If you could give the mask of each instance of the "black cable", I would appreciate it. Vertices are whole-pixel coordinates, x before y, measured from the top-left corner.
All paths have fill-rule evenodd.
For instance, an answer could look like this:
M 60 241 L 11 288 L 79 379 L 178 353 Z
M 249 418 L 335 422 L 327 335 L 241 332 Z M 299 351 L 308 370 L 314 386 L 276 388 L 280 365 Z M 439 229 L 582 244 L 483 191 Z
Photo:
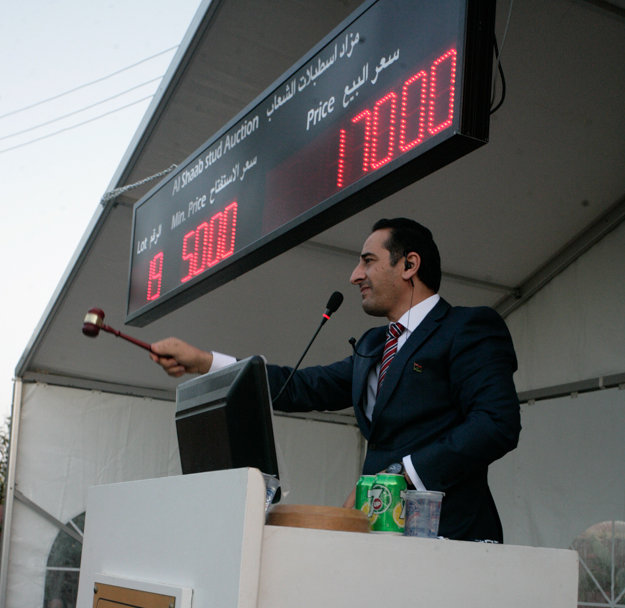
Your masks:
M 9 134 L 0 136 L 0 141 L 23 134 L 60 121 L 98 106 L 107 103 L 112 100 L 127 94 L 128 93 L 152 83 L 161 80 L 162 76 L 151 79 L 108 97 L 91 104 L 70 112 L 49 120 Z
M 95 121 L 120 111 L 152 98 L 154 95 L 150 95 L 120 107 L 79 123 L 69 126 L 48 134 L 27 141 L 4 149 L 0 149 L 0 154 L 2 154 L 43 140 L 55 136 L 59 134 L 79 127 Z
M 495 37 L 494 40 L 494 51 L 495 57 L 497 64 L 497 68 L 501 79 L 502 89 L 500 99 L 498 103 L 493 107 L 495 91 L 495 86 L 496 80 L 494 81 L 493 86 L 493 96 L 491 100 L 491 104 L 490 115 L 494 114 L 503 104 L 506 96 L 506 82 L 498 47 L 497 42 Z
M 148 57 L 143 59 L 130 65 L 115 71 L 107 75 L 77 86 L 73 88 L 31 104 L 8 112 L 4 114 L 0 115 L 0 119 L 25 111 L 67 95 L 82 89 L 101 82 L 119 74 L 129 70 L 137 66 L 178 48 L 178 46 L 174 46 Z

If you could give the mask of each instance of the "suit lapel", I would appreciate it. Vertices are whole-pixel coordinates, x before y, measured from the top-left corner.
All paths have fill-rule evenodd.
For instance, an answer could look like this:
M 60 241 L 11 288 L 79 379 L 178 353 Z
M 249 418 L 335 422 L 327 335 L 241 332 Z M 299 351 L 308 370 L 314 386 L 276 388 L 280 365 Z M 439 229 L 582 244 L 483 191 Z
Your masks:
M 407 363 L 412 359 L 423 344 L 439 327 L 450 306 L 447 302 L 441 299 L 432 310 L 415 329 L 392 361 L 388 369 L 373 412 L 372 423 L 372 431 L 380 414 L 389 402 L 390 398 L 396 389 L 405 371 Z

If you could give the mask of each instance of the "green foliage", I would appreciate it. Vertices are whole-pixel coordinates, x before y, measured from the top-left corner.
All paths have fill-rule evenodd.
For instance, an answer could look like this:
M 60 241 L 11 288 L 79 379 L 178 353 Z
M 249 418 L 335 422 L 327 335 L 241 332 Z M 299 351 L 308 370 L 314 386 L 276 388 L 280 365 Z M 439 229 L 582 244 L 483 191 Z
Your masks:
M 4 504 L 5 494 L 5 488 L 7 479 L 8 469 L 10 426 L 11 419 L 8 416 L 0 428 L 0 504 Z
M 625 607 L 625 521 L 606 521 L 594 525 L 576 538 L 571 548 L 577 550 L 580 560 L 579 583 L 579 601 L 587 605 Z
M 10 417 L 7 417 L 0 429 L 0 539 L 2 535 L 4 519 L 4 504 L 6 492 L 6 486 L 8 471 L 9 443 L 10 431 Z

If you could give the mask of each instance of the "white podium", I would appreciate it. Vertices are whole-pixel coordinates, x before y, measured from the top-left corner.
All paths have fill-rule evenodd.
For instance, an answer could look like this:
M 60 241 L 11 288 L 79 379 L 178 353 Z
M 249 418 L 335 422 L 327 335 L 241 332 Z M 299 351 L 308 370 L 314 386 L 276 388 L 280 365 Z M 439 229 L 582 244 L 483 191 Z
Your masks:
M 132 606 L 143 608 L 251 608 L 423 606 L 430 608 L 541 608 L 576 608 L 577 600 L 578 555 L 572 551 L 359 533 L 270 526 L 264 524 L 264 482 L 256 469 L 237 470 L 139 481 L 90 488 L 78 596 L 78 608 Z

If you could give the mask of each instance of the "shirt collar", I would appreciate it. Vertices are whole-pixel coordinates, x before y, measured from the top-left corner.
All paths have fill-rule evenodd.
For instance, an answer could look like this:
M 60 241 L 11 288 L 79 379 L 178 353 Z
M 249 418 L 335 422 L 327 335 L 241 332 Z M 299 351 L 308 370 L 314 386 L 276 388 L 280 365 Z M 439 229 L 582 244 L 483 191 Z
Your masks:
M 435 306 L 439 302 L 440 298 L 439 294 L 434 294 L 415 305 L 405 312 L 398 321 L 400 323 L 406 328 L 405 334 L 408 335 L 414 331 L 427 315 Z

